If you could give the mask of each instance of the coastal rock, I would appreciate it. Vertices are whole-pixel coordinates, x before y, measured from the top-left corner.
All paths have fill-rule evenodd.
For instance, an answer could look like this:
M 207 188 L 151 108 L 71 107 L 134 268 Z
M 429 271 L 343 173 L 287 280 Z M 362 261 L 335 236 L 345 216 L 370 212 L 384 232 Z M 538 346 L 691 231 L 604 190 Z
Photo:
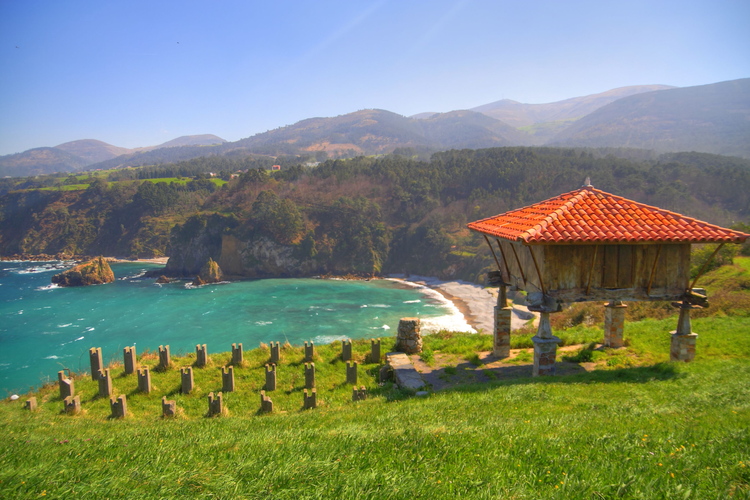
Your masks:
M 163 275 L 161 275 L 156 279 L 156 283 L 161 284 L 166 284 L 171 283 L 171 280 L 167 277 Z
M 51 282 L 60 286 L 68 287 L 110 283 L 114 281 L 115 277 L 111 268 L 105 259 L 101 256 L 75 266 L 70 269 L 52 277 Z
M 207 262 L 202 266 L 199 276 L 207 283 L 215 283 L 221 281 L 223 277 L 223 274 L 218 264 L 210 257 Z

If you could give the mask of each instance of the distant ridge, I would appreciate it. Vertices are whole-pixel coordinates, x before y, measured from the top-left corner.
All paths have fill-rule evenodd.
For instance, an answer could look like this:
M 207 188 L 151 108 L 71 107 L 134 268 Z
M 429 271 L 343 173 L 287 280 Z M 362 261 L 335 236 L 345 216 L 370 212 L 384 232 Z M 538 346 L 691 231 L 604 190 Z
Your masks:
M 154 149 L 187 146 L 194 146 L 213 145 L 225 143 L 227 141 L 215 135 L 209 134 L 204 134 L 202 135 L 198 135 L 182 136 L 159 145 L 147 149 Z

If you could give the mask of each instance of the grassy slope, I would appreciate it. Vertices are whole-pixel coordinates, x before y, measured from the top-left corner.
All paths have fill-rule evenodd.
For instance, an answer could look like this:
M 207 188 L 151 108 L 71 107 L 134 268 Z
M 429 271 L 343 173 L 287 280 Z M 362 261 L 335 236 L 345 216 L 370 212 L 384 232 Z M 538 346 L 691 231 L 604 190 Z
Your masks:
M 223 498 L 456 498 L 750 498 L 750 313 L 743 311 L 734 315 L 695 319 L 692 327 L 699 335 L 697 361 L 687 364 L 668 363 L 669 331 L 675 329 L 675 317 L 626 324 L 627 351 L 601 354 L 609 359 L 627 355 L 632 367 L 606 362 L 593 373 L 541 379 L 523 378 L 462 387 L 421 398 L 408 397 L 387 384 L 380 388 L 374 381 L 375 365 L 360 365 L 360 382 L 370 388 L 371 399 L 357 403 L 349 402 L 350 389 L 344 382 L 343 363 L 335 359 L 341 344 L 318 347 L 318 389 L 323 406 L 315 410 L 301 411 L 302 366 L 300 349 L 286 349 L 279 371 L 279 390 L 271 394 L 278 411 L 275 415 L 257 415 L 258 397 L 267 351 L 246 352 L 247 367 L 237 369 L 238 392 L 225 395 L 229 415 L 205 419 L 206 393 L 220 389 L 219 367 L 229 359 L 227 354 L 212 355 L 214 366 L 196 371 L 196 394 L 180 396 L 177 372 L 153 373 L 155 392 L 147 396 L 135 392 L 135 376 L 120 377 L 121 368 L 114 368 L 116 393 L 127 393 L 131 416 L 124 420 L 108 420 L 109 401 L 95 398 L 96 386 L 84 377 L 75 381 L 86 412 L 77 416 L 62 415 L 55 385 L 48 387 L 37 396 L 47 400 L 34 415 L 22 409 L 19 401 L 0 403 L 0 428 L 5 438 L 0 446 L 0 494 L 6 497 L 128 497 L 150 498 L 200 495 Z M 429 349 L 463 353 L 486 343 L 486 336 L 427 339 Z M 172 420 L 159 418 L 161 394 L 177 400 L 183 416 Z M 720 269 L 705 279 L 725 286 L 737 280 L 724 278 L 732 269 Z M 600 326 L 573 328 L 584 339 L 600 336 Z M 368 348 L 364 342 L 355 346 L 360 361 Z M 155 357 L 145 354 L 140 362 L 153 365 Z M 181 366 L 194 360 L 192 355 L 176 363 Z

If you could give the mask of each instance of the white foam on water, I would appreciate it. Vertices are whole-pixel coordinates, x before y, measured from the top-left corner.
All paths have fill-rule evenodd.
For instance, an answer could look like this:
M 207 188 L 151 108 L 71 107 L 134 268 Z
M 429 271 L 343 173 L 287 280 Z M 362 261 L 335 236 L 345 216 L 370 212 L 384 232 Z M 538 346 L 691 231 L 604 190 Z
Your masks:
M 382 304 L 373 304 L 368 307 L 381 308 L 388 308 L 392 307 L 390 305 Z
M 332 343 L 336 341 L 347 340 L 349 337 L 345 335 L 320 335 L 313 338 L 313 343 L 318 344 L 328 344 Z
M 367 305 L 361 305 L 360 308 L 366 308 L 369 306 Z
M 406 304 L 421 303 L 421 300 L 419 299 L 415 299 L 417 300 L 411 300 L 405 301 L 402 303 Z
M 94 331 L 95 329 L 95 327 L 89 327 L 84 331 L 89 332 Z
M 73 325 L 71 324 L 73 323 L 69 323 L 67 324 L 57 325 L 58 328 L 65 328 Z
M 42 286 L 36 288 L 37 291 L 47 291 L 61 288 L 63 288 L 58 285 L 53 283 L 48 285 Z
M 61 359 L 61 358 L 55 355 L 51 355 L 44 358 L 45 359 Z
M 273 323 L 272 321 L 256 321 L 255 324 L 259 326 L 265 326 L 269 325 Z

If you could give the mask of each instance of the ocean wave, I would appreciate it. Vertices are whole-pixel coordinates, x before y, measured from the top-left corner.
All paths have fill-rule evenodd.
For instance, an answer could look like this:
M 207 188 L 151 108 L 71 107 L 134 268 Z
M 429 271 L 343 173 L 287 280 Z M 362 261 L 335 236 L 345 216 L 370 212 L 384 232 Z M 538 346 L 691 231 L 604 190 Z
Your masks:
M 385 325 L 383 325 L 379 327 L 370 327 L 370 329 L 377 330 L 389 330 L 391 327 L 387 325 L 383 324 Z
M 272 321 L 256 321 L 255 324 L 259 326 L 265 326 L 269 325 L 273 323 Z
M 84 330 L 87 332 L 94 331 L 95 329 L 95 327 L 88 327 Z
M 405 301 L 402 303 L 406 304 L 421 303 L 421 300 L 419 299 L 415 299 L 417 300 L 411 300 Z
M 61 288 L 63 288 L 58 285 L 53 283 L 52 284 L 41 286 L 35 289 L 38 291 L 46 291 Z
M 74 326 L 73 325 L 72 323 L 67 323 L 69 324 L 65 324 L 57 325 L 58 328 L 65 328 L 70 326 Z
M 379 308 L 389 308 L 392 306 L 385 304 L 372 304 L 368 306 L 370 307 Z
M 348 339 L 349 337 L 345 335 L 319 335 L 313 338 L 313 344 L 329 344 L 334 342 Z

